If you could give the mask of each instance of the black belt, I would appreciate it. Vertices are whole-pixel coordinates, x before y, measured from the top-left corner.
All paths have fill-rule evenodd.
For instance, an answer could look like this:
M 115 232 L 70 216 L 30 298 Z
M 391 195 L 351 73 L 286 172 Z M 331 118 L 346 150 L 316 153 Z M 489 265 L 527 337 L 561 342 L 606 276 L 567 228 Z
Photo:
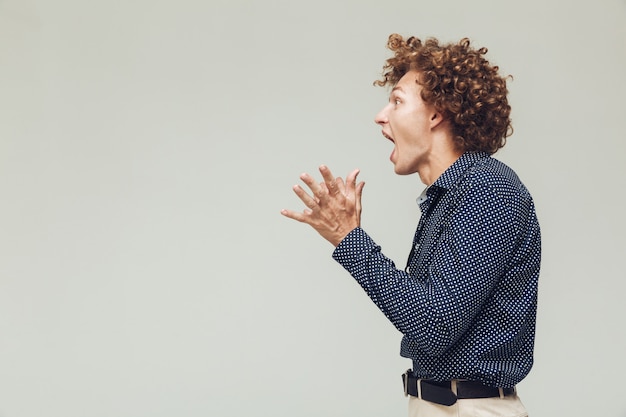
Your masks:
M 502 390 L 502 395 L 506 396 L 515 394 L 515 388 L 499 388 L 487 386 L 475 381 L 456 381 L 456 395 L 452 390 L 450 381 L 443 381 L 443 382 L 420 379 L 413 376 L 410 369 L 402 377 L 405 394 L 420 398 L 427 401 L 448 406 L 455 404 L 458 399 L 468 399 L 483 398 L 500 397 Z M 418 393 L 418 383 L 420 385 L 421 397 Z

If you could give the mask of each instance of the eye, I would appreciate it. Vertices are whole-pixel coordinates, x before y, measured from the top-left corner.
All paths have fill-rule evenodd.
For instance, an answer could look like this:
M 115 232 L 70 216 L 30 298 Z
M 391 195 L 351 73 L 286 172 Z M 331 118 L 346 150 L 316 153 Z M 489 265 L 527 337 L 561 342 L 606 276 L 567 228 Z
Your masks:
M 401 100 L 399 98 L 395 98 L 393 101 L 395 105 L 397 105 L 401 103 Z

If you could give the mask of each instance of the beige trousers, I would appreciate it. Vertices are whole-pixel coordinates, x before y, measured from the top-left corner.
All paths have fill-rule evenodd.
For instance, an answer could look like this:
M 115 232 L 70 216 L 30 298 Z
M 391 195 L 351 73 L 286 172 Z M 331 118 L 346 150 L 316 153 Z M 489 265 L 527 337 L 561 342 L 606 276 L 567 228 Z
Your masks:
M 445 406 L 426 401 L 416 397 L 409 396 L 409 417 L 528 417 L 528 413 L 517 395 L 501 398 L 461 399 L 451 406 Z

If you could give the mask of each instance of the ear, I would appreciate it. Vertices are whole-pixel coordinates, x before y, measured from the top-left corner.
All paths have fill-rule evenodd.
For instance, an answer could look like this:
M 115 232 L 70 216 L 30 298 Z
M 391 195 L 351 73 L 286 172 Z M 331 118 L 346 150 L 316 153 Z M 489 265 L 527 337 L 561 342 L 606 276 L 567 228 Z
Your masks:
M 433 109 L 429 120 L 430 124 L 430 128 L 433 129 L 440 125 L 444 120 L 442 113 L 439 112 Z

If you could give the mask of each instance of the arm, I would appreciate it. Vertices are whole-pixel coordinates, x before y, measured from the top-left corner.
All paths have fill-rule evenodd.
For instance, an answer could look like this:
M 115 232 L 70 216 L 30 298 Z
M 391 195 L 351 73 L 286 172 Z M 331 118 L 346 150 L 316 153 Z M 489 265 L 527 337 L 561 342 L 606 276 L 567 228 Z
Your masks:
M 425 270 L 425 275 L 416 278 L 396 268 L 394 264 L 380 252 L 380 247 L 360 228 L 353 230 L 336 249 L 332 256 L 347 269 L 399 331 L 416 341 L 421 350 L 433 356 L 442 355 L 469 328 L 500 278 L 505 271 L 516 241 L 515 213 L 511 213 L 511 207 L 494 191 L 486 187 L 473 187 L 447 220 L 431 250 L 432 256 Z

